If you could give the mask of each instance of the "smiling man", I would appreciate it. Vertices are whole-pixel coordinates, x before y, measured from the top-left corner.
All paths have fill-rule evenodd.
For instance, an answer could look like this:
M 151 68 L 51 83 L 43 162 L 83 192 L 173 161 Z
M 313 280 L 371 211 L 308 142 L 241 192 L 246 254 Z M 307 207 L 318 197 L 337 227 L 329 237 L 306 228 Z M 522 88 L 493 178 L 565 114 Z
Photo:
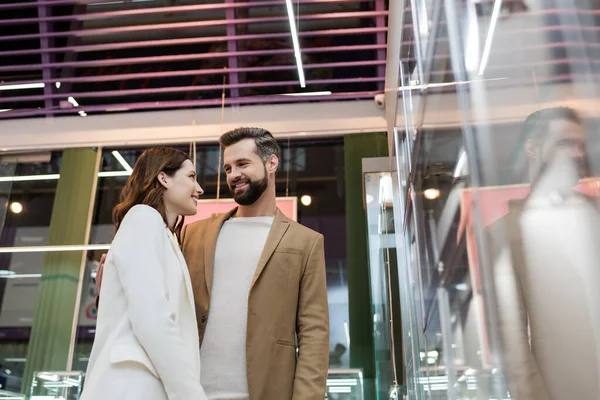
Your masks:
M 309 400 L 325 398 L 329 348 L 329 321 L 323 236 L 285 217 L 276 206 L 275 176 L 280 162 L 280 148 L 269 131 L 259 128 L 238 128 L 223 135 L 220 140 L 224 150 L 224 166 L 228 185 L 238 206 L 230 212 L 188 225 L 182 233 L 181 246 L 189 268 L 193 286 L 201 346 L 202 383 L 210 400 Z

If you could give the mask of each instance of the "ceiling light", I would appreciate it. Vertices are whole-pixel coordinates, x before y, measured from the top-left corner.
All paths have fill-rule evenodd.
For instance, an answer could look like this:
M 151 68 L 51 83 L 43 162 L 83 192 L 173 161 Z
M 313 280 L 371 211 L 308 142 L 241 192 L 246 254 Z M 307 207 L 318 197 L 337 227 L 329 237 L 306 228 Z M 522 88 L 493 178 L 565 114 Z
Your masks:
M 61 82 L 56 82 L 55 85 L 58 90 L 61 86 Z
M 0 109 L 0 112 L 5 112 L 10 111 L 13 109 Z
M 15 214 L 20 214 L 23 210 L 23 205 L 19 202 L 12 202 L 10 205 L 10 210 Z
M 300 83 L 301 87 L 306 87 L 306 85 L 301 54 L 297 30 L 294 14 L 292 3 L 292 0 L 286 0 L 287 11 L 290 27 L 296 62 Z
M 440 192 L 439 189 L 433 188 L 429 188 L 424 191 L 424 195 L 426 199 L 432 200 L 436 199 L 440 196 Z
M 491 49 L 491 46 L 494 34 L 495 29 L 498 19 L 501 10 L 502 0 L 495 0 L 494 6 L 490 20 L 488 31 L 485 43 L 482 57 L 479 68 L 479 75 L 482 75 L 487 65 Z
M 32 175 L 16 176 L 0 177 L 0 182 L 20 182 L 33 181 L 54 180 L 58 180 L 61 176 L 58 174 L 44 174 L 42 175 Z M 127 176 L 131 175 L 131 171 L 106 171 L 98 173 L 98 177 L 116 177 Z
M 0 247 L 0 253 L 15 253 L 54 252 L 77 251 L 110 250 L 110 244 L 91 244 L 89 245 L 72 245 L 50 246 L 32 246 L 10 247 Z
M 304 206 L 310 206 L 312 202 L 312 199 L 310 195 L 303 195 L 300 200 L 301 202 Z
M 58 174 L 46 174 L 42 175 L 30 175 L 18 176 L 0 177 L 0 182 L 20 182 L 26 181 L 49 180 L 55 180 L 59 179 L 60 175 Z
M 126 171 L 131 172 L 132 172 L 133 169 L 132 168 L 118 151 L 116 151 L 116 150 L 112 152 L 112 154 L 123 167 Z
M 83 117 L 86 117 L 87 115 L 88 114 L 84 111 L 79 111 L 79 115 Z
M 127 176 L 131 175 L 131 171 L 103 171 L 105 172 L 100 172 L 98 173 L 98 177 L 116 177 Z
M 44 88 L 46 84 L 42 83 L 32 83 L 28 84 L 18 84 L 0 85 L 0 90 L 14 90 L 27 89 L 31 89 Z
M 72 97 L 71 96 L 67 98 L 69 99 L 67 99 L 69 103 L 70 103 L 75 107 L 79 107 L 79 103 Z
M 284 93 L 281 95 L 288 96 L 299 96 L 297 97 L 306 96 L 325 96 L 332 95 L 332 91 L 318 91 L 314 92 L 310 92 L 292 93 Z

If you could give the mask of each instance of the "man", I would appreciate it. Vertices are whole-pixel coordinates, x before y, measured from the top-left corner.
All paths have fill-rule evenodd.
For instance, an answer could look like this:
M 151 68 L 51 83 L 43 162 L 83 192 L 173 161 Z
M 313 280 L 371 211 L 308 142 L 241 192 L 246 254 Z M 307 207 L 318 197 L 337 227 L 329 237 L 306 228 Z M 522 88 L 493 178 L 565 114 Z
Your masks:
M 600 395 L 599 387 L 600 345 L 597 285 L 599 276 L 597 272 L 598 247 L 595 242 L 599 236 L 600 219 L 593 200 L 574 190 L 580 179 L 586 175 L 585 136 L 582 121 L 575 111 L 567 108 L 551 108 L 538 111 L 527 118 L 523 134 L 524 151 L 528 161 L 528 174 L 532 189 L 525 200 L 509 201 L 509 213 L 487 229 L 493 267 L 501 357 L 512 399 L 540 400 L 572 398 L 598 399 Z
M 287 218 L 276 206 L 275 176 L 279 166 L 280 148 L 269 131 L 259 128 L 239 128 L 225 134 L 219 139 L 224 151 L 224 167 L 228 185 L 238 206 L 228 213 L 190 224 L 182 232 L 181 245 L 192 279 L 201 347 L 202 384 L 210 400 L 316 400 L 325 398 L 329 351 L 329 323 L 323 236 Z

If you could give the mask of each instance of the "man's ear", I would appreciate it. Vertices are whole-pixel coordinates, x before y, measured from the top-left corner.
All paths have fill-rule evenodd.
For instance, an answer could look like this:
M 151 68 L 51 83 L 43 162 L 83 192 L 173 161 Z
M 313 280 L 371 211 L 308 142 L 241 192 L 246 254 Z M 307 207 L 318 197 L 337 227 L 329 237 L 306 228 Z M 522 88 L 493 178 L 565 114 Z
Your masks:
M 535 158 L 537 155 L 538 150 L 537 149 L 534 142 L 531 140 L 527 140 L 524 146 L 524 149 L 526 153 L 529 158 Z
M 162 171 L 158 174 L 157 178 L 159 182 L 165 189 L 168 188 L 169 184 L 169 182 L 167 174 L 163 171 Z
M 267 161 L 267 165 L 266 165 L 268 173 L 274 173 L 278 170 L 279 164 L 279 158 L 274 154 L 272 154 Z

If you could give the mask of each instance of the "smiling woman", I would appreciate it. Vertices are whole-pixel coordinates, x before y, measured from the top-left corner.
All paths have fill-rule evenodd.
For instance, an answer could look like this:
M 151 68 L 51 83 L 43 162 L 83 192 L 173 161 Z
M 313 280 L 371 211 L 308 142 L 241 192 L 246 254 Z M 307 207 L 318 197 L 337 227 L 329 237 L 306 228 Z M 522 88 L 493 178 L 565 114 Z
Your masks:
M 121 202 L 115 207 L 113 214 L 116 230 L 120 227 L 121 222 L 132 207 L 138 204 L 142 204 L 150 206 L 158 211 L 169 228 L 174 231 L 181 227 L 182 221 L 176 226 L 176 222 L 179 216 L 192 215 L 196 214 L 196 206 L 198 198 L 204 192 L 196 180 L 196 172 L 193 164 L 185 153 L 177 149 L 164 147 L 155 147 L 144 152 L 137 161 L 130 176 L 127 180 L 121 194 Z

